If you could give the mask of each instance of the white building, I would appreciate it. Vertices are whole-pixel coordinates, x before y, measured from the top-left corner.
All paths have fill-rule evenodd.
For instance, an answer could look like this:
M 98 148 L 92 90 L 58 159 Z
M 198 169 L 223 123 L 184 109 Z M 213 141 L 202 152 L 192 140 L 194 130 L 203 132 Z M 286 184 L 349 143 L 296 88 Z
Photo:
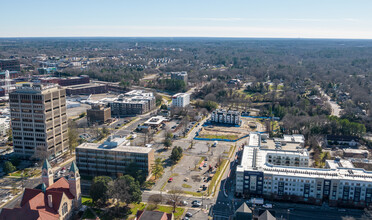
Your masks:
M 327 201 L 331 205 L 339 205 L 337 204 L 351 205 L 363 207 L 369 205 L 372 201 L 372 172 L 365 171 L 364 169 L 355 168 L 347 162 L 343 161 L 327 161 L 327 169 L 311 168 L 307 167 L 308 153 L 301 150 L 294 152 L 270 150 L 260 148 L 260 134 L 254 132 L 251 137 L 254 141 L 249 145 L 244 147 L 241 164 L 237 166 L 236 175 L 236 195 L 272 198 L 295 201 L 303 201 L 320 204 Z M 277 165 L 273 164 L 275 161 L 274 156 L 280 159 Z M 269 156 L 272 156 L 272 163 L 269 162 Z
M 217 109 L 213 111 L 211 115 L 211 121 L 216 123 L 227 124 L 240 125 L 241 123 L 241 115 L 239 111 L 235 111 L 231 110 L 226 111 L 225 109 Z
M 10 127 L 9 124 L 10 126 L 10 119 L 7 117 L 1 117 L 0 120 L 0 134 L 1 136 L 5 136 Z
M 172 98 L 172 106 L 175 107 L 185 107 L 190 104 L 190 95 L 186 93 L 179 93 L 175 94 Z

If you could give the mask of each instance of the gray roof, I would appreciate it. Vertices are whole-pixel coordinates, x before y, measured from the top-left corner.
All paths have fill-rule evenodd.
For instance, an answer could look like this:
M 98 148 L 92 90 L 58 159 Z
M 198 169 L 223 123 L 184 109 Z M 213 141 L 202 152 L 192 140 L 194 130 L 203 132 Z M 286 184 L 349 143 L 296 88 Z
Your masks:
M 154 211 L 144 211 L 142 215 L 138 218 L 141 220 L 161 220 L 162 216 L 163 218 L 164 212 Z

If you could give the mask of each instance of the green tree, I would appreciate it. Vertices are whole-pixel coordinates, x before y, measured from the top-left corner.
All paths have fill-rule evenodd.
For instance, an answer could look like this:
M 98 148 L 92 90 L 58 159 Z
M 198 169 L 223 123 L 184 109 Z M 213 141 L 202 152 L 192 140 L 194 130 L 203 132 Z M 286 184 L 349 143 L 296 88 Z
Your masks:
M 12 142 L 13 141 L 12 130 L 10 129 L 8 129 L 7 133 L 8 139 L 7 140 L 8 142 Z
M 98 176 L 93 179 L 93 182 L 90 188 L 90 192 L 89 193 L 94 203 L 95 204 L 99 206 L 101 205 L 105 205 L 109 197 L 109 185 L 111 181 L 112 183 L 112 178 L 107 176 Z
M 139 203 L 142 199 L 142 193 L 140 189 L 140 184 L 133 177 L 128 175 L 124 175 L 111 182 L 109 187 L 110 197 L 116 201 L 115 207 L 116 207 L 118 211 L 119 205 L 119 202 L 125 203 L 127 205 L 131 203 Z
M 164 133 L 164 138 L 165 138 L 163 143 L 166 148 L 168 148 L 172 146 L 172 144 L 173 134 L 171 132 L 167 131 Z
M 125 174 L 132 176 L 132 177 L 142 185 L 146 180 L 146 176 L 147 176 L 145 172 L 141 169 L 140 168 L 137 163 L 133 162 L 127 166 L 125 170 Z
M 155 180 L 156 179 L 160 176 L 162 175 L 164 169 L 163 164 L 163 160 L 161 158 L 157 158 L 155 161 L 155 162 L 152 166 L 152 172 L 155 176 Z
M 177 163 L 181 158 L 183 154 L 183 151 L 181 147 L 177 146 L 175 146 L 172 150 L 170 157 L 170 159 L 174 162 L 172 163 Z
M 68 129 L 68 138 L 70 154 L 72 154 L 72 153 L 78 145 L 78 133 L 76 128 L 70 127 Z
M 16 168 L 10 161 L 6 161 L 5 163 L 4 161 L 3 169 L 6 174 L 14 172 L 16 169 Z
M 168 108 L 169 107 L 165 104 L 162 104 L 160 109 L 167 110 Z

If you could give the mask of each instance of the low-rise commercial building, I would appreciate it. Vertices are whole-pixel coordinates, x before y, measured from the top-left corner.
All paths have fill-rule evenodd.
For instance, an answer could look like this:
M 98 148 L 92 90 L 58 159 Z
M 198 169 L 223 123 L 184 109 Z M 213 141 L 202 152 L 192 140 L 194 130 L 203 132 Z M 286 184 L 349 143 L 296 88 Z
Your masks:
M 166 118 L 162 116 L 154 116 L 156 117 L 152 117 L 144 123 L 145 126 L 149 126 L 153 128 L 157 128 L 161 126 L 161 124 L 162 126 L 165 120 L 166 122 Z
M 125 175 L 128 166 L 133 163 L 149 177 L 151 174 L 151 169 L 154 162 L 154 151 L 152 148 L 132 146 L 126 146 L 130 142 L 124 138 L 110 138 L 102 144 L 94 143 L 83 143 L 76 148 L 76 162 L 79 167 L 81 175 L 92 176 L 99 176 L 104 175 L 114 177 Z
M 255 136 L 257 140 L 252 137 L 254 141 L 249 143 L 249 146 L 245 146 L 243 152 L 240 165 L 237 166 L 236 173 L 236 194 L 247 197 L 251 196 L 260 197 L 265 197 L 271 199 L 276 199 L 289 200 L 294 202 L 301 201 L 319 204 L 327 202 L 331 205 L 351 205 L 361 207 L 368 206 L 372 201 L 372 173 L 359 168 L 354 168 L 346 163 L 333 162 L 327 161 L 328 168 L 324 169 L 306 167 L 305 161 L 306 157 L 301 158 L 304 152 L 300 151 L 291 153 L 299 160 L 299 166 L 294 166 L 289 163 L 281 163 L 278 165 L 269 162 L 268 152 L 264 152 L 260 147 L 260 134 L 252 132 L 251 136 Z M 279 150 L 277 156 L 284 153 Z M 302 168 L 300 164 L 302 158 L 303 160 Z
M 85 84 L 81 84 L 64 87 L 66 88 L 66 93 L 68 96 L 75 95 L 83 95 L 98 94 L 107 93 L 107 86 L 106 84 L 96 83 L 89 83 Z
M 367 150 L 358 149 L 346 148 L 347 149 L 343 149 L 343 155 L 344 157 L 353 158 L 368 158 L 369 154 L 369 151 Z
M 118 97 L 107 101 L 108 105 L 111 109 L 112 116 L 121 117 L 131 116 L 141 114 L 147 113 L 155 108 L 156 104 L 155 96 L 151 92 L 147 92 L 140 90 L 134 90 L 118 96 Z
M 241 115 L 239 111 L 228 110 L 228 111 L 224 109 L 217 109 L 213 111 L 211 115 L 211 122 L 224 124 L 239 125 L 241 124 Z
M 105 107 L 104 105 L 100 104 L 96 105 L 93 105 L 91 109 L 87 109 L 87 120 L 89 124 L 93 124 L 95 123 L 102 124 L 108 122 L 111 118 L 111 108 L 109 107 Z
M 185 107 L 190 104 L 190 95 L 186 93 L 178 93 L 172 96 L 172 106 L 175 107 Z

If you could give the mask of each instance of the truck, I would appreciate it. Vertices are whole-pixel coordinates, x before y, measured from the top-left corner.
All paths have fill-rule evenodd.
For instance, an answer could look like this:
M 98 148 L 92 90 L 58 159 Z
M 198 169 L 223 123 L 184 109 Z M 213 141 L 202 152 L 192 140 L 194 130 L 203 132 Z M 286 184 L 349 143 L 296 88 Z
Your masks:
M 247 202 L 255 205 L 263 205 L 264 203 L 264 199 L 262 198 L 252 198 Z
M 271 204 L 267 204 L 269 203 L 265 204 L 261 207 L 268 208 L 266 209 L 271 208 L 274 206 Z

